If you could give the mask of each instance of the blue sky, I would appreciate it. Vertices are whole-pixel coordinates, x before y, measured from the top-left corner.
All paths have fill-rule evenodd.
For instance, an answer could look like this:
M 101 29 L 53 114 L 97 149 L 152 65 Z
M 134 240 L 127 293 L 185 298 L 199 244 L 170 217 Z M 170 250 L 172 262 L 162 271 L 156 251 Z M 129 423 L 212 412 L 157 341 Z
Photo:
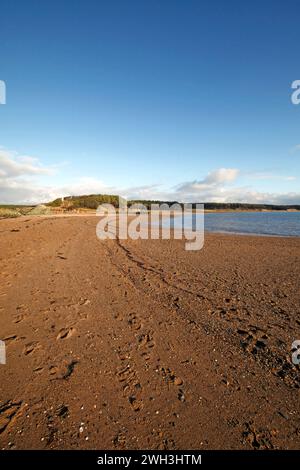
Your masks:
M 166 0 L 132 1 L 126 0 L 14 1 L 2 0 L 0 34 L 0 79 L 5 81 L 7 89 L 7 104 L 0 107 L 0 202 L 37 202 L 61 195 L 100 192 L 117 192 L 130 197 L 139 197 L 203 201 L 283 202 L 300 204 L 300 107 L 291 103 L 291 83 L 300 78 L 298 54 L 300 5 L 298 1 L 220 1 Z

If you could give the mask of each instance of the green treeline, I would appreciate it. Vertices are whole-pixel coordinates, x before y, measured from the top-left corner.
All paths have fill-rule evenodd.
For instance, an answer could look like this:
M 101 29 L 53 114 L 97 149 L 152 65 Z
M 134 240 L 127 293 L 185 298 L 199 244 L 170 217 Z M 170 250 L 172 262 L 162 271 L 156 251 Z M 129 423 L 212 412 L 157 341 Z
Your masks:
M 70 210 L 80 208 L 96 209 L 101 204 L 110 204 L 117 208 L 119 207 L 119 196 L 115 195 L 97 194 L 92 195 L 74 196 L 65 197 L 64 199 L 59 198 L 47 204 L 52 207 L 63 207 Z M 209 202 L 204 204 L 205 210 L 285 210 L 289 209 L 300 210 L 300 205 L 285 205 L 263 204 L 228 203 L 221 203 Z M 131 200 L 127 202 L 129 206 L 133 204 L 142 204 L 149 210 L 152 204 L 166 204 L 171 205 L 179 203 L 175 201 L 145 200 Z M 191 205 L 194 209 L 196 206 L 196 202 Z

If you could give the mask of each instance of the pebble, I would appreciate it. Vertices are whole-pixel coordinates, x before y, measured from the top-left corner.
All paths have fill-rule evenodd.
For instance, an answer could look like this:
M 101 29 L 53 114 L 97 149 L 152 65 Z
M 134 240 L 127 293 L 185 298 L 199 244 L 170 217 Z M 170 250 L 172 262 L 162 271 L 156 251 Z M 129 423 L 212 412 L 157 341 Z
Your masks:
M 280 411 L 278 412 L 280 416 L 281 416 L 285 419 L 288 420 L 289 419 L 288 415 L 284 412 L 282 411 Z
M 178 386 L 182 385 L 183 382 L 181 378 L 177 377 L 176 377 L 174 381 L 174 384 Z

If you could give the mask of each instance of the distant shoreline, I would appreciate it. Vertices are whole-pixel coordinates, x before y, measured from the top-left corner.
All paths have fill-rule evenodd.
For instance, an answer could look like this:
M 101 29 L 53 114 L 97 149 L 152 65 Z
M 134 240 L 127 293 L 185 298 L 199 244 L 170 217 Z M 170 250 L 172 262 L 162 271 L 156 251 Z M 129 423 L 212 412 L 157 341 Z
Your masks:
M 96 210 L 84 208 L 79 208 L 71 210 L 66 210 L 59 208 L 53 208 L 47 207 L 47 211 L 36 209 L 40 206 L 24 206 L 0 205 L 0 221 L 8 218 L 25 217 L 58 217 L 65 216 L 97 216 Z M 271 209 L 269 210 L 263 209 L 204 209 L 204 214 L 214 214 L 229 213 L 233 214 L 246 213 L 299 213 L 300 210 L 294 209 L 279 210 Z M 201 210 L 197 209 L 193 209 L 184 212 L 189 213 L 198 214 L 202 212 Z M 168 211 L 154 211 L 156 212 L 160 212 L 162 216 L 166 215 Z M 170 211 L 172 216 L 176 216 L 176 211 Z M 148 209 L 145 213 L 151 213 Z M 116 208 L 116 212 L 118 213 L 119 208 Z M 134 214 L 128 214 L 132 216 Z

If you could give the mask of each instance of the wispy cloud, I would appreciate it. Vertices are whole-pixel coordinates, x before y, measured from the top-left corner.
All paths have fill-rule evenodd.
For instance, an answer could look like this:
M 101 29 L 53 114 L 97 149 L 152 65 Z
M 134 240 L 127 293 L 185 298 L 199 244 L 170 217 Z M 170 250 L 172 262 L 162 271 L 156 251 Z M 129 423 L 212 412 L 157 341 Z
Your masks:
M 287 175 L 289 176 L 287 176 L 270 171 L 263 171 L 261 172 L 248 172 L 243 175 L 247 177 L 247 178 L 255 180 L 275 180 L 290 181 L 298 179 L 294 176 Z
M 300 152 L 300 144 L 298 144 L 296 145 L 290 149 L 290 151 L 291 153 L 295 153 Z
M 297 180 L 297 177 L 295 176 L 289 176 L 282 178 L 287 181 L 293 181 Z
M 5 178 L 12 178 L 27 175 L 41 175 L 43 174 L 50 175 L 54 173 L 54 169 L 49 167 L 43 167 L 37 158 L 36 158 L 25 155 L 18 155 L 12 152 L 0 149 L 0 177 Z
M 227 168 L 220 168 L 209 173 L 204 179 L 200 180 L 196 180 L 189 182 L 183 183 L 176 187 L 176 193 L 196 194 L 215 188 L 219 187 L 221 185 L 225 185 L 234 181 L 237 177 L 239 173 L 239 169 Z

